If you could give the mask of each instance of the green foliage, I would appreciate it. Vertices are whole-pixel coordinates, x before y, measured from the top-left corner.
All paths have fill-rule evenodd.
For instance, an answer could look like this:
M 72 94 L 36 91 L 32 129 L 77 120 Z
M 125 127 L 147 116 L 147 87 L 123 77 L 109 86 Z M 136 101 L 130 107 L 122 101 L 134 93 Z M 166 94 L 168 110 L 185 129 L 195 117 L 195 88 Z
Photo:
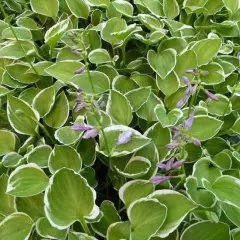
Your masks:
M 161 240 L 240 240 L 240 143 L 239 139 L 240 129 L 240 91 L 239 72 L 240 55 L 239 41 L 240 3 L 236 0 L 62 0 L 0 0 L 0 151 L 0 240 L 43 240 L 47 239 L 72 240 Z

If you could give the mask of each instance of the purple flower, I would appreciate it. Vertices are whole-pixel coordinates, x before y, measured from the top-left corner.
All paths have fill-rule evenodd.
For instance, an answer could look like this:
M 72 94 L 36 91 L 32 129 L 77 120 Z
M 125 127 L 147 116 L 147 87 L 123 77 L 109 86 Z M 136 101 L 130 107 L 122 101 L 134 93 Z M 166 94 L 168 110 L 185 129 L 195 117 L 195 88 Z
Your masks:
M 81 55 L 79 51 L 77 49 L 73 48 L 72 51 L 74 54 L 80 56 Z
M 207 90 L 204 90 L 205 93 L 211 100 L 218 101 L 218 99 L 216 95 Z
M 150 182 L 154 184 L 158 184 L 171 179 L 175 177 L 173 176 L 155 176 L 151 178 L 150 181 Z
M 201 146 L 201 142 L 197 139 L 196 138 L 192 138 L 192 140 L 193 144 L 199 147 Z
M 183 127 L 188 131 L 191 127 L 193 123 L 195 112 L 196 111 L 193 111 L 187 120 L 183 123 Z
M 188 95 L 186 95 L 178 101 L 177 106 L 179 108 L 183 107 L 187 102 L 190 96 Z
M 175 161 L 174 163 L 174 160 L 176 159 L 172 158 L 165 164 L 161 163 L 158 163 L 157 165 L 160 169 L 164 169 L 162 170 L 168 171 L 172 169 L 175 169 L 183 165 L 184 163 L 184 161 Z
M 84 139 L 94 138 L 98 135 L 99 131 L 96 129 L 95 128 L 85 131 L 84 135 L 83 136 Z
M 117 145 L 127 144 L 131 139 L 133 134 L 134 133 L 130 130 L 126 130 L 128 131 L 123 132 L 119 135 Z
M 86 131 L 94 129 L 95 128 L 89 125 L 85 125 L 75 124 L 72 126 L 72 130 L 77 131 Z
M 80 74 L 84 72 L 85 68 L 85 66 L 84 66 L 79 69 L 75 71 L 75 74 Z
M 171 129 L 172 131 L 177 132 L 181 129 L 177 126 L 173 126 Z
M 190 84 L 190 82 L 188 78 L 184 76 L 183 75 L 182 80 L 183 80 L 185 84 L 189 86 Z
M 85 103 L 83 101 L 82 103 L 78 103 L 76 106 L 74 111 L 77 112 L 78 112 L 84 108 L 85 107 Z
M 98 108 L 98 104 L 94 99 L 93 104 L 93 106 L 96 108 Z
M 197 89 L 197 85 L 192 86 L 194 87 L 190 87 L 186 90 L 186 94 L 190 95 L 190 96 L 195 93 Z
M 195 72 L 191 69 L 189 69 L 185 71 L 187 72 L 185 73 L 193 74 Z
M 167 147 L 169 150 L 174 149 L 179 149 L 181 147 L 181 143 L 176 142 L 172 142 L 168 144 Z

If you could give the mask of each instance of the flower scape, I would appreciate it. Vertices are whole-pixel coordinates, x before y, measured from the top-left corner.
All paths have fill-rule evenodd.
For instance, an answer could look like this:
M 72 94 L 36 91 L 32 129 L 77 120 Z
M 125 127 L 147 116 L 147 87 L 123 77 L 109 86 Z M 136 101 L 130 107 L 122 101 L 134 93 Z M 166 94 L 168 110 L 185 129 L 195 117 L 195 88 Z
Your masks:
M 239 81 L 240 63 L 240 1 L 234 0 L 0 0 L 0 159 L 0 240 L 45 240 L 49 239 L 74 240 L 240 240 L 240 85 Z

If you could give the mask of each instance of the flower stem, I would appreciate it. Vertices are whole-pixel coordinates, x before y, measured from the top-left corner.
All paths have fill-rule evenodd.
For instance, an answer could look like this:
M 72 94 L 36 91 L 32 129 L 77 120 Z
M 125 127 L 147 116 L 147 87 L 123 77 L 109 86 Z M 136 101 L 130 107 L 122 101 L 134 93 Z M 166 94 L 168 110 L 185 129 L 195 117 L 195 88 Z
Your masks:
M 8 14 L 5 11 L 2 5 L 2 1 L 0 0 L 0 8 L 10 28 L 15 38 L 17 43 L 21 49 L 25 56 L 29 64 L 33 70 L 37 75 L 39 75 L 37 71 L 34 67 L 29 58 L 26 52 L 18 38 L 16 33 L 15 33 L 14 29 L 11 24 L 9 20 Z
M 95 88 L 93 82 L 89 68 L 89 63 L 87 59 L 87 54 L 85 53 L 87 53 L 84 43 L 82 41 L 82 39 L 79 41 L 83 50 L 83 58 L 85 65 L 85 66 L 87 73 L 89 81 L 90 82 L 93 94 L 96 94 Z

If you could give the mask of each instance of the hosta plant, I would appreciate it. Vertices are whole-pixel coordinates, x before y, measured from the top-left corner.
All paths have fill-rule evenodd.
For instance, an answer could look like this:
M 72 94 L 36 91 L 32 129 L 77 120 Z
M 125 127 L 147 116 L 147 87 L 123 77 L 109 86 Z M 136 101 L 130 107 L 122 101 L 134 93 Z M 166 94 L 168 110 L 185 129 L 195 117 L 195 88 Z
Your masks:
M 239 79 L 240 49 L 240 2 L 235 0 L 51 0 L 0 0 L 1 19 L 0 24 L 0 159 L 0 240 L 44 240 L 49 239 L 72 240 L 236 240 L 240 239 L 240 123 L 240 83 Z

